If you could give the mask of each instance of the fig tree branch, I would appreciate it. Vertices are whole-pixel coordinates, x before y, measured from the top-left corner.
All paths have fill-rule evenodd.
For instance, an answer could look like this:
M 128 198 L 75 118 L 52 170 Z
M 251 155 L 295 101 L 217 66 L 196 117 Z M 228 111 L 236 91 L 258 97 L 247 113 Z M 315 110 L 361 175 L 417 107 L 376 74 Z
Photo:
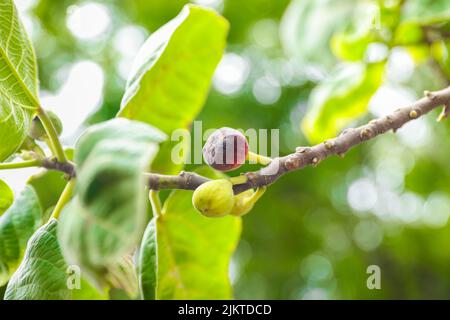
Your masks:
M 345 130 L 338 136 L 311 147 L 298 147 L 295 153 L 274 159 L 269 165 L 257 171 L 244 173 L 243 183 L 234 185 L 234 190 L 237 194 L 249 189 L 270 185 L 287 172 L 298 170 L 310 165 L 315 166 L 325 159 L 334 155 L 343 156 L 349 149 L 389 131 L 395 132 L 405 124 L 422 116 L 434 109 L 443 106 L 443 110 L 438 120 L 442 120 L 450 115 L 450 87 L 442 90 L 433 92 L 426 92 L 424 97 L 408 106 L 400 108 L 393 113 L 381 118 L 373 120 L 366 124 L 356 128 L 349 128 Z M 145 173 L 149 189 L 153 190 L 174 189 L 194 190 L 209 179 L 193 172 L 182 172 L 177 175 L 165 175 L 154 173 Z M 63 163 L 48 158 L 43 160 L 40 166 L 48 169 L 65 172 L 70 179 L 76 176 L 75 165 L 69 162 Z
M 248 189 L 271 184 L 281 176 L 288 172 L 301 169 L 309 165 L 315 166 L 325 159 L 333 155 L 343 156 L 349 149 L 389 131 L 395 132 L 405 124 L 426 114 L 437 107 L 445 106 L 439 118 L 441 120 L 445 118 L 449 115 L 450 103 L 450 87 L 439 91 L 431 92 L 426 91 L 424 97 L 408 106 L 400 108 L 393 113 L 381 118 L 372 120 L 369 123 L 356 128 L 349 128 L 345 130 L 337 137 L 311 147 L 298 147 L 295 153 L 276 159 L 266 167 L 258 171 L 246 173 L 248 180 L 245 184 L 235 186 L 235 192 L 238 193 Z

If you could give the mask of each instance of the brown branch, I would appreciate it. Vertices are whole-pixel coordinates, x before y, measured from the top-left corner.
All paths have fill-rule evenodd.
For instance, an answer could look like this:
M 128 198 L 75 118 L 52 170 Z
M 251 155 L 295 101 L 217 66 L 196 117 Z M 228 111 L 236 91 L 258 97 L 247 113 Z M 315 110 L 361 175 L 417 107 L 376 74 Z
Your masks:
M 301 169 L 309 165 L 315 166 L 325 159 L 333 155 L 343 155 L 351 148 L 391 130 L 396 131 L 406 123 L 422 116 L 440 106 L 444 106 L 443 114 L 447 117 L 450 106 L 450 87 L 434 92 L 425 92 L 425 97 L 406 107 L 400 108 L 393 113 L 382 118 L 372 120 L 368 124 L 355 128 L 346 129 L 337 137 L 311 147 L 298 147 L 295 153 L 282 157 L 276 158 L 267 166 L 258 171 L 245 173 L 248 182 L 234 186 L 235 194 L 240 193 L 249 189 L 269 185 L 276 181 L 279 177 L 288 172 Z M 175 176 L 152 173 L 145 173 L 148 180 L 148 187 L 153 190 L 174 189 L 194 190 L 209 179 L 192 172 L 182 172 Z M 62 164 L 53 160 L 45 159 L 43 166 L 48 169 L 61 171 L 66 173 L 71 177 L 75 176 L 75 168 L 73 164 L 69 163 Z
M 42 167 L 51 170 L 61 171 L 62 172 L 66 173 L 68 179 L 74 178 L 76 175 L 75 169 L 75 165 L 73 163 L 69 162 L 58 162 L 56 158 L 46 158 L 42 160 L 41 168 Z
M 164 175 L 153 173 L 146 173 L 148 180 L 148 187 L 153 190 L 174 189 L 195 190 L 199 186 L 205 182 L 211 180 L 195 173 L 182 171 L 180 174 L 172 176 L 168 175 Z
M 406 123 L 419 117 L 442 105 L 446 106 L 450 104 L 450 87 L 434 92 L 425 92 L 425 97 L 415 102 L 411 106 L 400 108 L 393 113 L 382 118 L 373 120 L 367 124 L 356 128 L 350 128 L 343 131 L 339 136 L 312 147 L 298 147 L 295 153 L 276 159 L 268 166 L 259 171 L 255 172 L 245 173 L 249 181 L 245 184 L 237 186 L 235 190 L 238 193 L 250 188 L 254 188 L 272 183 L 282 175 L 287 172 L 303 168 L 308 165 L 315 166 L 328 157 L 332 155 L 343 155 L 351 148 L 373 138 L 390 130 L 396 131 Z M 265 173 L 270 171 L 270 175 Z

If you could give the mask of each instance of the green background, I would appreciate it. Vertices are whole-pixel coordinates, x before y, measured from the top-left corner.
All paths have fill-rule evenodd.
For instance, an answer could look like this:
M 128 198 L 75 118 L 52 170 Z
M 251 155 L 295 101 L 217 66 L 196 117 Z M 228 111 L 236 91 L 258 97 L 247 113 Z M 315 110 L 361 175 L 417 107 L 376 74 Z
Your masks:
M 270 188 L 243 222 L 243 235 L 232 261 L 230 273 L 236 299 L 321 299 L 450 298 L 450 228 L 447 222 L 450 212 L 450 127 L 448 122 L 436 124 L 437 111 L 412 126 L 402 129 L 397 136 L 390 133 L 350 151 L 344 159 L 334 157 L 313 168 L 308 168 L 285 176 Z M 288 17 L 287 11 L 301 12 L 286 0 L 226 0 L 211 1 L 230 22 L 227 53 L 234 53 L 244 60 L 249 71 L 238 91 L 227 95 L 213 86 L 200 117 L 204 129 L 226 126 L 245 129 L 280 129 L 280 154 L 290 153 L 298 146 L 309 144 L 299 124 L 307 112 L 309 94 L 347 55 L 334 51 L 330 53 L 330 35 L 320 29 L 321 21 L 336 20 L 332 30 L 352 30 L 347 18 L 332 7 L 334 1 L 317 1 L 317 9 L 303 8 L 310 18 L 315 11 L 315 23 L 302 21 L 294 37 L 300 43 L 286 43 L 286 29 L 295 31 L 296 24 L 286 26 Z M 126 25 L 140 26 L 146 36 L 177 15 L 187 0 L 152 0 L 102 1 L 110 14 L 111 22 L 109 29 L 100 37 L 87 41 L 77 39 L 67 27 L 66 18 L 74 7 L 89 1 L 49 0 L 36 0 L 26 13 L 34 27 L 32 39 L 36 49 L 42 91 L 57 92 L 64 80 L 60 72 L 77 61 L 92 60 L 102 67 L 105 78 L 102 103 L 94 114 L 86 115 L 86 124 L 96 123 L 114 117 L 118 110 L 126 82 L 116 70 L 121 56 L 114 48 L 115 35 Z M 379 114 L 387 104 L 395 104 L 395 93 L 402 98 L 399 103 L 420 97 L 423 91 L 443 88 L 448 82 L 450 67 L 447 50 L 450 46 L 450 5 L 447 0 L 431 1 L 407 0 L 402 3 L 390 0 L 381 16 L 382 37 L 366 41 L 385 45 L 388 59 L 384 83 L 384 99 L 374 99 L 369 113 L 357 114 L 347 125 L 361 123 Z M 369 290 L 366 285 L 367 267 L 375 264 L 381 268 L 381 290 Z M 331 116 L 352 103 L 351 99 L 338 101 L 327 113 Z M 354 53 L 357 46 L 352 42 L 345 52 Z M 346 1 L 349 6 L 371 1 Z M 274 96 L 261 96 L 261 88 Z M 252 166 L 243 166 L 242 171 L 254 170 Z M 365 60 L 351 54 L 350 60 Z M 364 41 L 356 37 L 358 45 L 364 46 Z

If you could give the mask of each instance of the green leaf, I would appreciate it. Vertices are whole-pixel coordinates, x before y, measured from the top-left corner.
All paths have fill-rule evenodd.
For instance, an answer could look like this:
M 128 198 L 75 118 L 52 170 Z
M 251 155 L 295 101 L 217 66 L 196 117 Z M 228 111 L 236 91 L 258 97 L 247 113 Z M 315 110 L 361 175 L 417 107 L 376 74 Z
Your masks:
M 91 280 L 97 280 L 101 284 L 105 268 L 114 266 L 122 257 L 133 249 L 141 237 L 145 226 L 147 197 L 145 186 L 146 182 L 144 172 L 148 170 L 150 164 L 158 149 L 158 144 L 166 138 L 161 132 L 143 123 L 122 119 L 116 119 L 94 126 L 87 130 L 77 143 L 75 158 L 77 165 L 77 173 L 76 196 L 63 211 L 58 235 L 61 243 L 63 253 L 69 263 L 79 265 Z
M 39 200 L 39 202 L 44 213 L 43 221 L 47 221 L 50 216 L 45 213 L 51 213 L 51 209 L 55 206 L 64 188 L 68 181 L 64 178 L 64 173 L 56 171 L 42 170 L 42 171 L 30 177 L 28 181 L 28 185 L 32 186 L 36 193 Z
M 280 34 L 282 43 L 284 48 L 288 54 L 294 56 L 301 64 L 315 64 L 323 67 L 328 68 L 334 65 L 336 60 L 330 49 L 329 43 L 333 34 L 344 28 L 355 7 L 355 1 L 351 0 L 293 0 L 287 9 L 283 17 L 280 28 Z
M 68 267 L 61 254 L 56 235 L 57 231 L 58 221 L 52 218 L 48 223 L 39 228 L 29 241 L 23 260 L 19 267 L 9 282 L 5 295 L 5 300 L 67 300 L 71 298 L 71 292 L 68 288 L 67 283 L 67 276 L 66 272 Z
M 301 124 L 303 131 L 311 143 L 318 143 L 322 141 L 333 137 L 353 121 L 366 113 L 369 101 L 382 83 L 384 68 L 384 63 L 380 63 L 368 65 L 361 63 L 354 63 L 354 64 L 342 66 L 336 70 L 323 82 L 318 85 L 312 92 L 309 99 L 307 113 L 303 119 Z
M 144 234 L 139 253 L 138 274 L 140 291 L 142 299 L 147 300 L 154 300 L 156 296 L 157 267 L 157 249 L 156 228 L 155 219 L 152 219 L 148 225 Z
M 413 1 L 406 1 L 404 5 L 402 10 L 402 14 L 401 18 L 402 22 L 412 22 L 416 23 L 420 25 L 429 25 L 438 23 L 443 22 L 448 22 L 450 19 L 450 6 L 447 0 L 415 0 Z
M 6 283 L 19 264 L 27 245 L 27 242 L 34 232 L 38 229 L 42 222 L 42 211 L 36 194 L 32 188 L 27 186 L 15 200 L 12 206 L 0 218 L 0 286 Z
M 215 219 L 207 218 L 199 214 L 192 206 L 192 191 L 175 190 L 170 194 L 163 207 L 162 215 L 156 219 L 157 239 L 157 286 L 156 299 L 232 299 L 232 290 L 228 275 L 230 260 L 239 240 L 241 229 L 241 218 L 229 216 Z M 150 278 L 153 271 L 153 264 L 151 263 L 142 267 L 150 273 Z M 154 250 L 151 246 L 149 250 Z
M 169 135 L 176 129 L 187 129 L 200 111 L 206 99 L 214 71 L 222 56 L 226 43 L 226 38 L 228 30 L 228 22 L 222 17 L 212 10 L 193 5 L 186 5 L 178 16 L 151 35 L 138 54 L 136 58 L 118 116 L 145 122 L 158 128 Z M 170 153 L 174 143 L 167 142 L 162 145 L 160 153 L 153 164 L 153 168 L 159 172 L 174 173 L 181 169 L 170 161 Z
M 14 196 L 13 192 L 9 186 L 2 180 L 0 178 L 0 216 L 10 207 L 13 202 L 14 198 Z
M 82 277 L 80 280 L 80 288 L 69 289 L 68 284 L 69 277 L 68 268 L 69 267 L 63 258 L 57 238 L 58 221 L 52 218 L 48 223 L 39 228 L 29 241 L 24 258 L 19 267 L 8 284 L 5 296 L 5 300 L 70 300 L 104 300 L 108 298 L 106 292 L 100 292 Z
M 398 26 L 395 31 L 394 40 L 395 43 L 402 46 L 418 44 L 422 42 L 424 37 L 422 28 L 415 23 L 411 22 L 406 22 L 408 23 L 403 23 Z
M 134 262 L 134 256 L 130 254 L 126 254 L 115 264 L 108 267 L 107 271 L 105 272 L 104 277 L 108 283 L 109 287 L 116 289 L 120 289 L 127 295 L 128 299 L 136 299 L 138 295 L 139 290 L 138 279 Z
M 0 123 L 0 161 L 3 161 L 16 151 L 25 139 L 30 125 L 33 110 L 39 106 L 38 93 L 37 71 L 35 54 L 24 27 L 18 16 L 17 10 L 12 0 L 2 0 L 0 3 L 0 80 Z
M 108 294 L 105 290 L 100 292 L 100 291 L 89 283 L 86 279 L 82 278 L 81 277 L 80 289 L 74 289 L 70 292 L 72 293 L 71 299 L 74 300 L 108 300 Z
M 343 60 L 350 61 L 359 61 L 364 59 L 366 51 L 371 41 L 375 40 L 375 23 L 374 10 L 365 3 L 359 3 L 356 7 L 352 16 L 343 30 L 334 33 L 330 41 L 330 46 L 334 55 Z

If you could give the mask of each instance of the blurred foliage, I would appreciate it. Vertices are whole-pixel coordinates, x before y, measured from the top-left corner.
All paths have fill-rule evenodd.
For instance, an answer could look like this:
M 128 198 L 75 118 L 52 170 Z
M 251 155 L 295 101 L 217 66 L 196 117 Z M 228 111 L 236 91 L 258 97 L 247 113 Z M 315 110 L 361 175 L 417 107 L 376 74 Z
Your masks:
M 160 217 L 156 219 L 157 232 L 158 282 L 156 289 L 156 299 L 232 299 L 233 294 L 228 275 L 229 258 L 236 248 L 240 237 L 242 221 L 238 218 L 229 216 L 218 219 L 211 219 L 200 215 L 192 205 L 192 191 L 174 190 L 165 202 Z M 196 172 L 213 179 L 224 177 L 208 167 L 202 167 Z
M 296 299 L 319 298 L 370 299 L 393 298 L 449 298 L 450 226 L 447 222 L 450 214 L 450 170 L 448 163 L 450 148 L 445 146 L 450 136 L 449 123 L 435 124 L 436 113 L 402 128 L 397 135 L 388 134 L 349 152 L 345 159 L 331 158 L 316 168 L 308 168 L 285 176 L 269 189 L 250 214 L 243 219 L 243 235 L 230 269 L 236 298 L 273 298 Z M 446 0 L 388 0 L 384 1 L 328 0 L 282 0 L 210 1 L 230 22 L 227 54 L 217 70 L 213 88 L 198 119 L 203 121 L 203 130 L 225 126 L 247 129 L 280 129 L 280 154 L 290 153 L 296 146 L 309 144 L 300 127 L 301 120 L 315 109 L 308 96 L 329 81 L 335 70 L 355 62 L 368 65 L 382 61 L 385 67 L 382 83 L 375 81 L 368 92 L 376 92 L 369 103 L 360 107 L 350 122 L 338 125 L 331 121 L 361 102 L 362 95 L 344 91 L 333 104 L 330 100 L 324 117 L 317 118 L 313 137 L 316 141 L 329 135 L 330 126 L 337 130 L 381 115 L 421 96 L 423 91 L 440 88 L 448 84 L 450 72 L 450 3 Z M 67 27 L 67 16 L 76 6 L 90 1 L 62 0 L 37 0 L 28 13 L 33 23 L 33 40 L 37 52 L 42 89 L 54 92 L 60 88 L 65 78 L 67 67 L 79 60 L 93 60 L 103 68 L 105 83 L 102 106 L 86 120 L 89 124 L 115 117 L 127 82 L 119 71 L 121 54 L 114 45 L 116 34 L 126 26 L 138 26 L 147 36 L 175 16 L 187 1 L 112 0 L 100 2 L 108 7 L 112 22 L 105 33 L 93 40 L 78 40 Z M 381 290 L 370 290 L 366 288 L 367 266 L 379 265 L 382 273 Z M 362 13 L 373 14 L 372 24 L 360 19 Z M 246 164 L 239 171 L 255 170 Z M 354 85 L 339 84 L 354 90 Z

